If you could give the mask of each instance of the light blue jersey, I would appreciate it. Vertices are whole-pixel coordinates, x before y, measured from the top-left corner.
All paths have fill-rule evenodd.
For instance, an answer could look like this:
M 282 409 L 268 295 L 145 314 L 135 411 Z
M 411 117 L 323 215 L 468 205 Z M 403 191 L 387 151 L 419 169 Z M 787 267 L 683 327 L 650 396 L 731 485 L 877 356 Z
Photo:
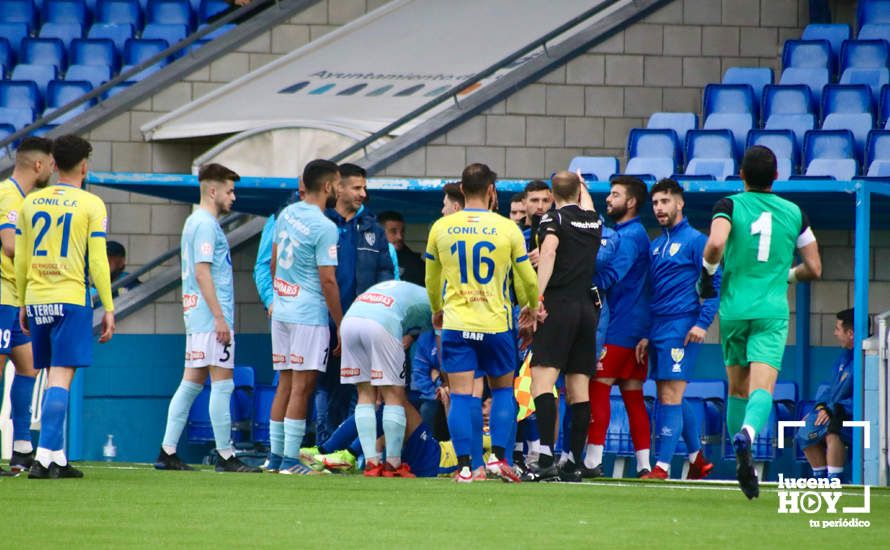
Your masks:
M 391 334 L 398 339 L 410 332 L 420 332 L 431 328 L 431 317 L 432 313 L 426 288 L 404 281 L 386 281 L 372 286 L 365 292 L 357 297 L 345 316 L 376 320 Z
M 181 242 L 183 311 L 186 334 L 211 332 L 215 329 L 213 316 L 202 295 L 195 276 L 195 264 L 200 263 L 211 263 L 210 270 L 216 293 L 223 315 L 231 330 L 234 326 L 234 308 L 232 264 L 229 246 L 225 235 L 216 218 L 200 207 L 188 217 L 184 225 Z
M 289 206 L 282 211 L 276 220 L 273 241 L 277 247 L 275 270 L 272 320 L 314 326 L 328 326 L 328 310 L 321 288 L 318 266 L 337 266 L 338 229 L 336 225 L 327 218 L 317 206 L 304 202 L 299 202 Z

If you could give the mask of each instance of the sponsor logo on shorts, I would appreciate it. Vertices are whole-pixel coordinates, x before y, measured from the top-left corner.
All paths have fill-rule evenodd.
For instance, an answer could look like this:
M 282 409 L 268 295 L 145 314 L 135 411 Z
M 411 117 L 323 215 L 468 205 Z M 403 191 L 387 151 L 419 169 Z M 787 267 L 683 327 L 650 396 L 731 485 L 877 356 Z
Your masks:
M 359 376 L 361 371 L 357 368 L 341 368 L 340 375 L 345 378 Z
M 383 372 L 379 370 L 373 370 L 372 368 L 371 373 L 371 379 L 375 380 L 379 380 L 383 378 Z
M 282 354 L 274 354 L 273 352 L 272 356 L 272 360 L 273 364 L 281 364 L 286 363 L 286 355 Z
M 302 365 L 304 362 L 304 357 L 300 355 L 294 354 L 290 354 L 290 362 L 293 364 Z
M 273 282 L 273 287 L 279 296 L 292 297 L 298 296 L 300 291 L 300 285 L 289 283 L 279 278 L 275 278 Z
M 183 311 L 186 312 L 192 309 L 197 307 L 198 303 L 198 294 L 183 294 L 182 300 L 183 302 Z
M 393 306 L 395 300 L 393 297 L 377 293 L 370 292 L 360 295 L 357 299 L 358 301 L 371 304 L 379 304 L 388 308 Z
M 203 360 L 205 357 L 205 353 L 201 351 L 194 351 L 190 352 L 186 352 L 186 357 L 184 359 L 193 361 L 198 360 Z
M 671 357 L 674 362 L 672 369 L 672 373 L 678 373 L 682 372 L 682 368 L 680 364 L 685 356 L 685 348 L 671 348 Z
M 476 341 L 483 341 L 484 337 L 484 333 L 464 331 L 462 333 L 462 338 L 464 339 Z
M 64 317 L 64 313 L 63 304 L 39 304 L 37 305 L 31 305 L 27 306 L 27 315 L 32 323 L 39 325 L 53 324 L 57 317 Z

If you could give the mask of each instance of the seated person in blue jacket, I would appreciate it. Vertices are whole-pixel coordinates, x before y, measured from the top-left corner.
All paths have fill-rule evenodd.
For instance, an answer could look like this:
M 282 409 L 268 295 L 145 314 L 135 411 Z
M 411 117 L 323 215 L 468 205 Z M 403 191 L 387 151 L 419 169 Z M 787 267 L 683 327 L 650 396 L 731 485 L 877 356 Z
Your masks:
M 832 378 L 822 385 L 815 399 L 816 403 L 815 408 L 802 419 L 807 423 L 796 432 L 797 445 L 801 446 L 812 469 L 814 478 L 839 478 L 843 472 L 846 455 L 846 446 L 852 442 L 851 429 L 842 427 L 842 422 L 852 417 L 853 393 L 854 334 L 853 329 L 854 309 L 848 309 L 838 313 L 835 323 L 834 334 L 842 349 L 832 370 Z
M 130 274 L 125 271 L 126 265 L 126 249 L 122 244 L 116 241 L 110 240 L 106 242 L 107 255 L 109 264 L 111 281 L 112 285 L 117 281 Z M 122 287 L 113 289 L 113 297 L 115 298 L 140 285 L 141 281 L 135 279 Z M 95 300 L 98 294 L 95 288 L 90 287 L 91 300 Z

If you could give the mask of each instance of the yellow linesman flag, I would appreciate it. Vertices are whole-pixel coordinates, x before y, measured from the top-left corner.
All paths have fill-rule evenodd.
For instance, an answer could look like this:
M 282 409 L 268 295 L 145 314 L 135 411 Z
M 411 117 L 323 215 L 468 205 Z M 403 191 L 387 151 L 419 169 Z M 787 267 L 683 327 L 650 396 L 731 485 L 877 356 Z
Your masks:
M 518 375 L 514 381 L 514 393 L 518 406 L 517 421 L 521 421 L 528 417 L 535 412 L 535 405 L 531 390 L 532 379 L 531 374 L 531 358 L 532 354 L 528 353 L 521 367 Z

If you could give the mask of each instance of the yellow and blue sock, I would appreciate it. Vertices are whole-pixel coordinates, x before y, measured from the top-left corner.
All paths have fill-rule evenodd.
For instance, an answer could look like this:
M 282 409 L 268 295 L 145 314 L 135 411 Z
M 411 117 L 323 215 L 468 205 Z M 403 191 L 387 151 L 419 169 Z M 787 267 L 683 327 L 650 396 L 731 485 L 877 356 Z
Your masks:
M 32 408 L 31 408 L 35 378 L 16 373 L 12 381 L 10 398 L 11 404 L 11 418 L 13 426 L 13 438 L 18 452 L 30 453 L 32 449 L 32 443 L 30 429 Z
M 657 464 L 664 470 L 669 472 L 671 460 L 675 452 L 677 443 L 682 432 L 683 424 L 683 405 L 659 403 L 657 413 L 656 424 L 657 452 L 656 450 Z
M 234 390 L 234 381 L 231 379 L 212 381 L 209 402 L 209 413 L 217 451 L 223 459 L 227 459 L 234 455 L 234 451 L 231 442 L 231 421 L 230 408 L 231 396 Z
M 401 462 L 401 456 L 407 421 L 404 406 L 384 405 L 383 410 L 382 421 L 385 440 L 385 447 L 387 462 L 397 467 Z
M 375 461 L 379 460 L 379 455 L 376 448 L 377 432 L 376 409 L 374 404 L 357 404 L 355 408 L 354 419 L 358 437 L 361 443 L 362 452 L 365 458 L 366 463 L 371 460 Z
M 203 389 L 202 385 L 182 380 L 180 384 L 170 401 L 166 426 L 162 445 L 167 454 L 171 454 L 175 453 L 181 434 L 187 422 L 188 416 L 193 402 Z

